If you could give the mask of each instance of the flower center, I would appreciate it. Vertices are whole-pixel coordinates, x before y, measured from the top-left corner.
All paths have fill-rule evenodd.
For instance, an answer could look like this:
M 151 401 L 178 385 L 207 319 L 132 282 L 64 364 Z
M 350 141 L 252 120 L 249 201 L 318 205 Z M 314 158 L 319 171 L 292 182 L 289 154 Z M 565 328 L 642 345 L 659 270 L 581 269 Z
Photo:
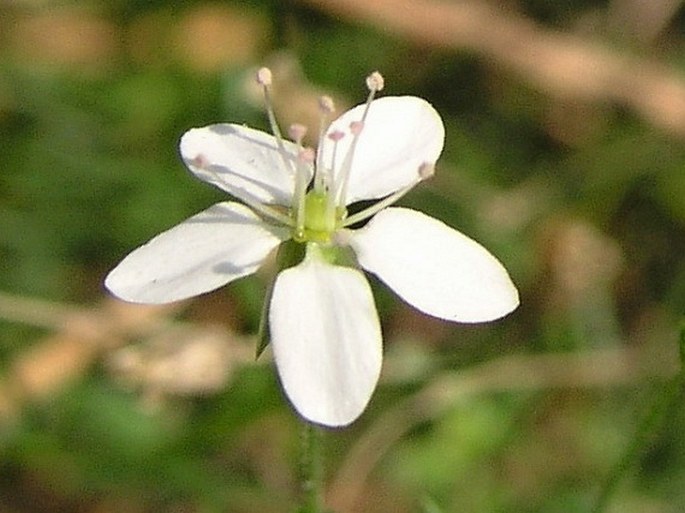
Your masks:
M 340 221 L 342 221 L 342 216 L 338 217 L 337 213 L 337 209 L 333 211 L 333 216 L 329 210 L 329 194 L 325 192 L 320 192 L 313 189 L 306 193 L 304 200 L 304 226 L 301 232 L 295 231 L 293 235 L 295 240 L 299 242 L 307 242 L 330 243 L 332 235 L 337 228 Z
M 417 170 L 417 180 L 360 212 L 348 216 L 346 208 L 350 175 L 357 145 L 375 94 L 384 88 L 384 78 L 377 72 L 372 73 L 365 79 L 369 94 L 360 119 L 350 123 L 348 133 L 337 130 L 329 131 L 330 117 L 335 110 L 333 100 L 325 95 L 319 99 L 320 120 L 319 145 L 316 152 L 302 144 L 307 131 L 303 125 L 295 124 L 290 127 L 288 134 L 299 150 L 295 159 L 288 153 L 276 119 L 271 100 L 271 72 L 266 68 L 261 68 L 257 73 L 257 81 L 263 89 L 268 118 L 284 164 L 289 172 L 294 173 L 295 181 L 292 204 L 289 209 L 287 226 L 291 226 L 293 239 L 300 243 L 314 243 L 329 245 L 333 242 L 336 231 L 368 218 L 387 206 L 395 202 L 418 183 L 432 174 L 433 168 L 428 163 Z M 338 154 L 339 142 L 346 137 L 352 137 L 343 156 Z M 326 153 L 322 150 L 326 144 L 333 144 L 332 152 Z M 324 162 L 325 154 L 330 155 L 330 162 Z

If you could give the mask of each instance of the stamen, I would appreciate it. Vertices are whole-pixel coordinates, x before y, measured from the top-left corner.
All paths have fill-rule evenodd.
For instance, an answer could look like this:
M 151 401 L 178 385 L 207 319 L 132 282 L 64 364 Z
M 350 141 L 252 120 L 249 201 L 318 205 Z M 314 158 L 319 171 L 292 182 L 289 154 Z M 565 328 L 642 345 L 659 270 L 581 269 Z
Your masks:
M 432 177 L 435 173 L 435 165 L 429 162 L 425 162 L 419 166 L 418 172 L 421 179 L 424 180 Z
M 384 79 L 382 75 L 378 71 L 374 71 L 367 77 L 366 82 L 367 86 L 370 91 L 381 91 L 384 87 Z
M 317 149 L 317 153 L 314 182 L 314 190 L 322 193 L 324 190 L 324 182 L 328 181 L 326 175 L 327 171 L 322 161 L 322 157 L 326 131 L 329 125 L 329 118 L 331 114 L 335 112 L 335 107 L 333 99 L 329 96 L 324 95 L 319 98 L 319 109 L 321 114 L 319 132 L 319 144 Z
M 345 133 L 341 131 L 336 130 L 328 134 L 327 138 L 331 140 L 334 145 L 331 159 L 330 168 L 331 172 L 335 171 L 335 166 L 337 155 L 337 150 L 339 141 L 343 139 L 345 135 Z
M 290 125 L 288 132 L 291 139 L 300 147 L 304 138 L 307 132 L 307 127 L 301 124 L 297 123 Z
M 346 133 L 336 130 L 328 134 L 327 138 L 332 140 L 334 145 L 331 160 L 330 169 L 331 174 L 334 173 L 337 156 L 338 145 L 339 141 L 343 139 Z M 335 211 L 337 204 L 335 191 L 330 191 L 327 195 L 326 212 L 327 218 L 331 219 L 335 217 Z M 336 176 L 331 176 L 329 185 L 333 185 L 335 181 Z
M 272 74 L 269 68 L 263 67 L 257 71 L 256 78 L 257 83 L 262 86 L 267 114 L 272 132 L 276 140 L 277 146 L 285 167 L 291 173 L 295 172 L 289 155 L 285 148 L 282 135 L 276 119 L 271 98 L 270 88 L 272 81 Z
M 339 207 L 344 208 L 346 204 L 347 193 L 353 159 L 359 137 L 363 130 L 370 107 L 376 92 L 384 89 L 384 77 L 377 71 L 375 71 L 367 77 L 366 82 L 369 92 L 363 114 L 361 120 L 350 123 L 350 130 L 353 136 L 353 139 L 349 147 L 341 168 L 340 178 L 336 180 L 335 194 L 336 202 Z
M 434 164 L 425 162 L 419 166 L 417 173 L 417 179 L 412 183 L 397 191 L 367 208 L 346 218 L 340 223 L 339 228 L 344 228 L 364 220 L 372 216 L 381 210 L 393 204 L 399 200 L 419 183 L 424 180 L 434 175 Z
M 311 148 L 303 148 L 299 151 L 297 160 L 298 164 L 296 173 L 295 188 L 293 200 L 296 233 L 300 234 L 304 234 L 305 222 L 305 201 L 308 178 L 308 174 L 307 170 L 311 167 L 315 159 L 315 151 Z
M 257 71 L 256 75 L 256 79 L 259 85 L 266 86 L 270 86 L 272 82 L 272 74 L 270 69 L 266 67 L 262 67 Z
M 271 98 L 270 87 L 272 83 L 272 75 L 269 68 L 263 67 L 258 70 L 256 77 L 257 83 L 262 86 L 268 118 L 270 123 L 273 135 L 274 135 L 279 143 L 279 147 L 282 147 L 282 135 L 276 119 Z
M 340 170 L 340 178 L 336 184 L 335 196 L 337 205 L 343 208 L 346 204 L 346 200 L 352 162 L 357 143 L 360 135 L 364 127 L 364 121 L 352 121 L 349 126 L 353 138 Z
M 319 98 L 319 108 L 323 115 L 329 115 L 335 112 L 335 104 L 333 100 L 330 96 L 324 95 Z
M 384 87 L 384 77 L 377 71 L 375 71 L 367 77 L 366 82 L 369 92 L 366 104 L 366 108 L 362 117 L 362 122 L 365 121 L 367 116 L 370 105 L 373 100 L 375 96 L 375 93 L 381 91 Z

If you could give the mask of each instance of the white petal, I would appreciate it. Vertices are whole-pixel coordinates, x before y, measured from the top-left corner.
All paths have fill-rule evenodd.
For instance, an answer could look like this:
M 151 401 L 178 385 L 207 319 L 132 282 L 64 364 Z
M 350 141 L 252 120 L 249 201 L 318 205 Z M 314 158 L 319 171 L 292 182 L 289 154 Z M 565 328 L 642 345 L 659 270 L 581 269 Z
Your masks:
M 235 124 L 216 124 L 201 128 L 191 129 L 183 135 L 180 144 L 180 150 L 185 163 L 191 171 L 204 181 L 211 183 L 239 198 L 247 201 L 255 199 L 263 203 L 290 205 L 294 190 L 294 160 L 298 152 L 294 144 L 284 140 L 285 156 L 280 152 L 275 137 L 266 133 Z
M 405 96 L 401 97 L 384 97 L 373 101 L 355 151 L 350 177 L 347 199 L 348 204 L 358 200 L 380 198 L 417 181 L 419 167 L 425 163 L 434 164 L 442 151 L 444 142 L 444 127 L 440 116 L 428 102 L 416 97 Z M 332 123 L 328 133 L 337 130 L 347 134 L 338 142 L 336 162 L 337 172 L 352 141 L 349 126 L 351 122 L 361 120 L 365 105 L 359 105 L 344 114 Z M 330 166 L 334 146 L 328 139 L 324 142 L 323 163 Z
M 378 381 L 382 358 L 382 337 L 378 318 L 370 288 L 363 274 L 358 270 L 332 265 L 308 257 L 302 264 L 281 272 L 275 283 L 269 317 L 272 343 L 278 370 L 284 390 L 298 412 L 305 418 L 313 422 L 330 426 L 344 426 L 355 420 L 364 410 Z
M 389 208 L 380 212 L 363 228 L 351 234 L 350 241 L 363 268 L 375 274 L 407 302 L 424 313 L 443 319 L 462 322 L 482 322 L 500 318 L 515 309 L 519 303 L 518 293 L 507 272 L 498 260 L 478 243 L 441 222 L 419 212 L 403 208 Z
M 129 302 L 156 304 L 166 303 L 183 299 L 213 290 L 233 280 L 253 273 L 273 248 L 288 236 L 288 230 L 268 226 L 248 208 L 238 203 L 224 202 L 215 205 L 154 238 L 128 255 L 106 278 L 105 285 L 116 296 Z

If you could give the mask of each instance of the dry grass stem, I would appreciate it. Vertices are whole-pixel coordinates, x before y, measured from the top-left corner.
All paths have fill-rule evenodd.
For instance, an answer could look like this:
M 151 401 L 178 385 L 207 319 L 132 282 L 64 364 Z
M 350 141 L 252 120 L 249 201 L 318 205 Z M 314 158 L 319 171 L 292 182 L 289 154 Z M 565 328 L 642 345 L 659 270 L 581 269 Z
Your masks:
M 630 107 L 644 119 L 658 127 L 679 136 L 685 136 L 685 79 L 663 64 L 643 58 L 625 56 L 597 41 L 591 41 L 584 37 L 543 28 L 530 20 L 511 12 L 504 12 L 486 3 L 469 0 L 452 3 L 441 0 L 381 0 L 373 3 L 363 0 L 301 0 L 333 15 L 371 24 L 381 29 L 423 45 L 470 51 L 497 65 L 510 70 L 543 92 L 561 98 L 588 101 L 609 101 Z
M 0 293 L 0 318 L 10 321 L 48 329 L 51 333 L 19 353 L 11 363 L 8 372 L 0 382 L 0 420 L 13 418 L 20 413 L 22 403 L 49 398 L 83 375 L 93 363 L 104 357 L 112 361 L 127 354 L 136 358 L 134 367 L 129 366 L 121 373 L 123 378 L 132 385 L 142 387 L 144 393 L 196 393 L 203 385 L 211 385 L 228 376 L 233 365 L 253 359 L 253 353 L 233 334 L 224 329 L 174 321 L 170 317 L 183 305 L 151 306 L 133 305 L 110 299 L 96 308 L 88 309 Z M 133 341 L 147 343 L 137 350 L 120 353 L 121 348 Z M 225 373 L 220 376 L 218 371 L 208 372 L 206 364 L 209 360 L 215 366 L 223 364 Z M 202 380 L 192 380 L 197 374 Z M 218 347 L 222 348 L 221 352 L 214 351 Z

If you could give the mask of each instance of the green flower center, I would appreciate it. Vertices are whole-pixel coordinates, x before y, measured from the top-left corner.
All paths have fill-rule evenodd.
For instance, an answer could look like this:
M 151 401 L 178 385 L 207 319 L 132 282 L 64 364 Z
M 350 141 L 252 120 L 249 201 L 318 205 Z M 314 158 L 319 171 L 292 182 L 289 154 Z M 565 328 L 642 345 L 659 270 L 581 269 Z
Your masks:
M 294 229 L 293 238 L 298 242 L 314 242 L 327 244 L 331 242 L 332 236 L 346 215 L 346 210 L 339 208 L 331 208 L 330 200 L 327 192 L 312 189 L 304 196 L 304 229 Z
M 365 220 L 384 208 L 394 203 L 419 182 L 433 174 L 433 163 L 425 163 L 418 167 L 416 182 L 410 183 L 361 211 L 348 215 L 347 209 L 349 180 L 356 148 L 365 124 L 369 110 L 377 92 L 384 88 L 384 78 L 377 72 L 370 73 L 366 81 L 369 94 L 360 115 L 360 119 L 349 122 L 348 128 L 341 127 L 330 129 L 329 117 L 335 110 L 333 100 L 326 96 L 321 97 L 319 103 L 321 117 L 318 153 L 302 144 L 307 128 L 296 123 L 290 126 L 289 133 L 294 145 L 287 148 L 277 122 L 270 97 L 271 73 L 268 68 L 261 68 L 257 74 L 257 82 L 262 86 L 268 118 L 282 161 L 288 171 L 294 174 L 293 204 L 287 214 L 256 201 L 248 204 L 277 223 L 292 228 L 292 238 L 296 243 L 320 245 L 329 249 L 333 246 L 335 232 Z M 339 143 L 346 135 L 352 139 L 344 151 L 339 149 Z M 333 144 L 332 152 L 323 152 L 323 144 Z

